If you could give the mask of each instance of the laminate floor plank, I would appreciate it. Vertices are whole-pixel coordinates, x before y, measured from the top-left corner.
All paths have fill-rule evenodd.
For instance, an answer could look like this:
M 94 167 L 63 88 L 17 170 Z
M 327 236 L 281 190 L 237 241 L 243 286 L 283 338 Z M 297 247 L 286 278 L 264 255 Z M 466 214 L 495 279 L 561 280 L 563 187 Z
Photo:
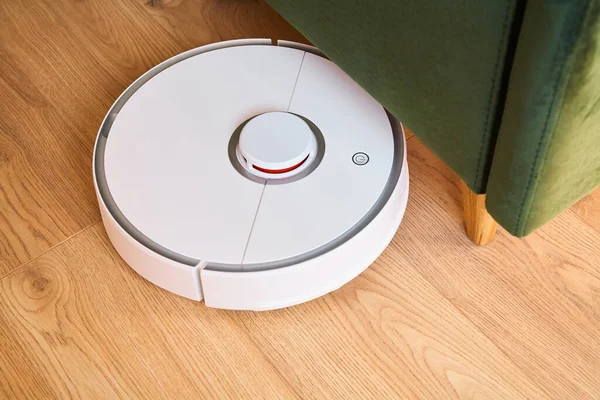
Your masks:
M 574 212 L 587 224 L 591 226 L 599 232 L 600 232 L 600 188 L 594 191 L 582 199 L 574 205 L 571 209 Z
M 180 52 L 215 41 L 251 37 L 307 41 L 261 0 L 2 0 L 0 12 L 0 398 L 332 398 L 397 398 L 600 399 L 600 191 L 594 192 L 526 239 L 516 239 L 500 229 L 493 242 L 484 247 L 473 246 L 464 232 L 459 189 L 455 175 L 411 133 L 407 132 L 410 175 L 410 198 L 404 220 L 390 246 L 372 267 L 341 289 L 308 303 L 282 310 L 259 313 L 215 310 L 166 292 L 137 276 L 119 257 L 108 241 L 99 217 L 91 174 L 91 157 L 97 129 L 111 104 L 130 83 L 156 64 Z
M 409 152 L 413 161 L 411 172 L 411 199 L 404 224 L 406 231 L 399 254 L 402 261 L 411 264 L 507 355 L 541 387 L 554 398 L 597 398 L 600 394 L 600 343 L 597 339 L 600 335 L 600 234 L 582 221 L 573 210 L 567 210 L 541 229 L 523 239 L 514 238 L 500 228 L 495 240 L 483 248 L 472 244 L 464 233 L 459 189 L 455 175 L 415 138 L 409 141 Z
M 235 314 L 208 309 L 203 304 L 184 299 L 157 288 L 136 275 L 119 257 L 111 246 L 100 222 L 4 278 L 0 283 L 0 336 L 2 347 L 0 358 L 0 397 L 29 398 L 46 396 L 54 398 L 140 398 L 172 397 L 185 398 L 292 398 L 296 395 L 234 318 Z
M 0 277 L 47 250 L 66 238 L 99 219 L 99 215 L 91 180 L 91 152 L 88 146 L 73 132 L 77 130 L 34 88 L 26 76 L 16 67 L 10 65 L 0 56 L 1 71 L 0 82 L 0 177 Z

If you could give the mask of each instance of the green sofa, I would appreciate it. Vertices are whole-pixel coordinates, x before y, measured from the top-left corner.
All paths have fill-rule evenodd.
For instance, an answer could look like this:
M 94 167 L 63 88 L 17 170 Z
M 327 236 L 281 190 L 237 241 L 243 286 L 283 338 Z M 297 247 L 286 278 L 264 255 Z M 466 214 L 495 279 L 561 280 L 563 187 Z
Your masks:
M 472 192 L 474 206 L 478 194 L 485 194 L 485 210 L 469 214 L 467 224 L 483 225 L 489 215 L 510 233 L 517 236 L 527 235 L 600 185 L 600 1 L 580 0 L 476 1 L 380 0 L 266 0 L 269 4 L 399 119 L 458 175 Z

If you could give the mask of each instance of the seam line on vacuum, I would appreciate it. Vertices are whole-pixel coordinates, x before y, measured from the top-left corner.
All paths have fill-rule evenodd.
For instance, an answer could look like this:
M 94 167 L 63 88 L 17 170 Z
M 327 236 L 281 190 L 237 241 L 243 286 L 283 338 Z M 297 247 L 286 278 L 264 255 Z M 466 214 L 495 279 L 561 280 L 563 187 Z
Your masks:
M 288 113 L 293 99 L 298 81 L 306 54 L 306 51 L 304 51 L 300 65 L 298 71 L 294 84 L 294 85 L 290 98 L 286 111 Z
M 242 257 L 241 263 L 241 267 L 242 273 L 244 270 L 244 264 L 246 255 L 249 245 L 254 228 L 260 208 L 265 190 L 268 182 L 268 180 L 264 183 L 263 187 L 252 223 L 246 244 L 244 250 Z M 306 54 L 306 51 L 304 51 L 298 71 L 290 97 L 286 111 L 289 112 L 300 74 Z
M 241 271 L 244 272 L 244 264 L 246 255 L 249 245 L 254 228 L 260 208 L 262 201 L 263 197 L 267 184 L 268 181 L 265 181 L 257 206 L 255 214 L 253 219 L 244 250 L 242 257 L 241 264 Z

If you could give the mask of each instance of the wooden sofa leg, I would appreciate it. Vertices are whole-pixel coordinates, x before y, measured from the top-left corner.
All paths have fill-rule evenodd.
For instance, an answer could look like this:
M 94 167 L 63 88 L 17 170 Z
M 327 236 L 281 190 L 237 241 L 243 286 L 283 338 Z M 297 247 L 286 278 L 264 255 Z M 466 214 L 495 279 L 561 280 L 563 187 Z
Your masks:
M 465 224 L 468 237 L 477 245 L 485 245 L 491 241 L 494 237 L 498 226 L 497 222 L 490 216 L 485 207 L 485 194 L 480 195 L 476 194 L 461 180 L 461 186 Z

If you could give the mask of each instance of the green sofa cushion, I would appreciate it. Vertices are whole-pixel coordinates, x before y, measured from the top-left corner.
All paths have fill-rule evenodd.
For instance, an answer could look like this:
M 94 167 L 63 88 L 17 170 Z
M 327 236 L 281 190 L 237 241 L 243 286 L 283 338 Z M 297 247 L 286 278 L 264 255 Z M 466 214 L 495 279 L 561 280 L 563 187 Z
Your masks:
M 480 193 L 485 191 L 489 169 L 505 93 L 504 88 L 507 55 L 515 30 L 516 1 L 448 1 L 350 0 L 346 1 L 324 0 L 266 0 L 277 11 L 407 126 L 475 191 Z
M 510 79 L 504 115 L 499 133 L 487 190 L 487 208 L 491 215 L 511 233 L 520 236 L 528 234 L 571 205 L 600 184 L 600 1 L 583 1 L 531 0 L 527 4 Z

